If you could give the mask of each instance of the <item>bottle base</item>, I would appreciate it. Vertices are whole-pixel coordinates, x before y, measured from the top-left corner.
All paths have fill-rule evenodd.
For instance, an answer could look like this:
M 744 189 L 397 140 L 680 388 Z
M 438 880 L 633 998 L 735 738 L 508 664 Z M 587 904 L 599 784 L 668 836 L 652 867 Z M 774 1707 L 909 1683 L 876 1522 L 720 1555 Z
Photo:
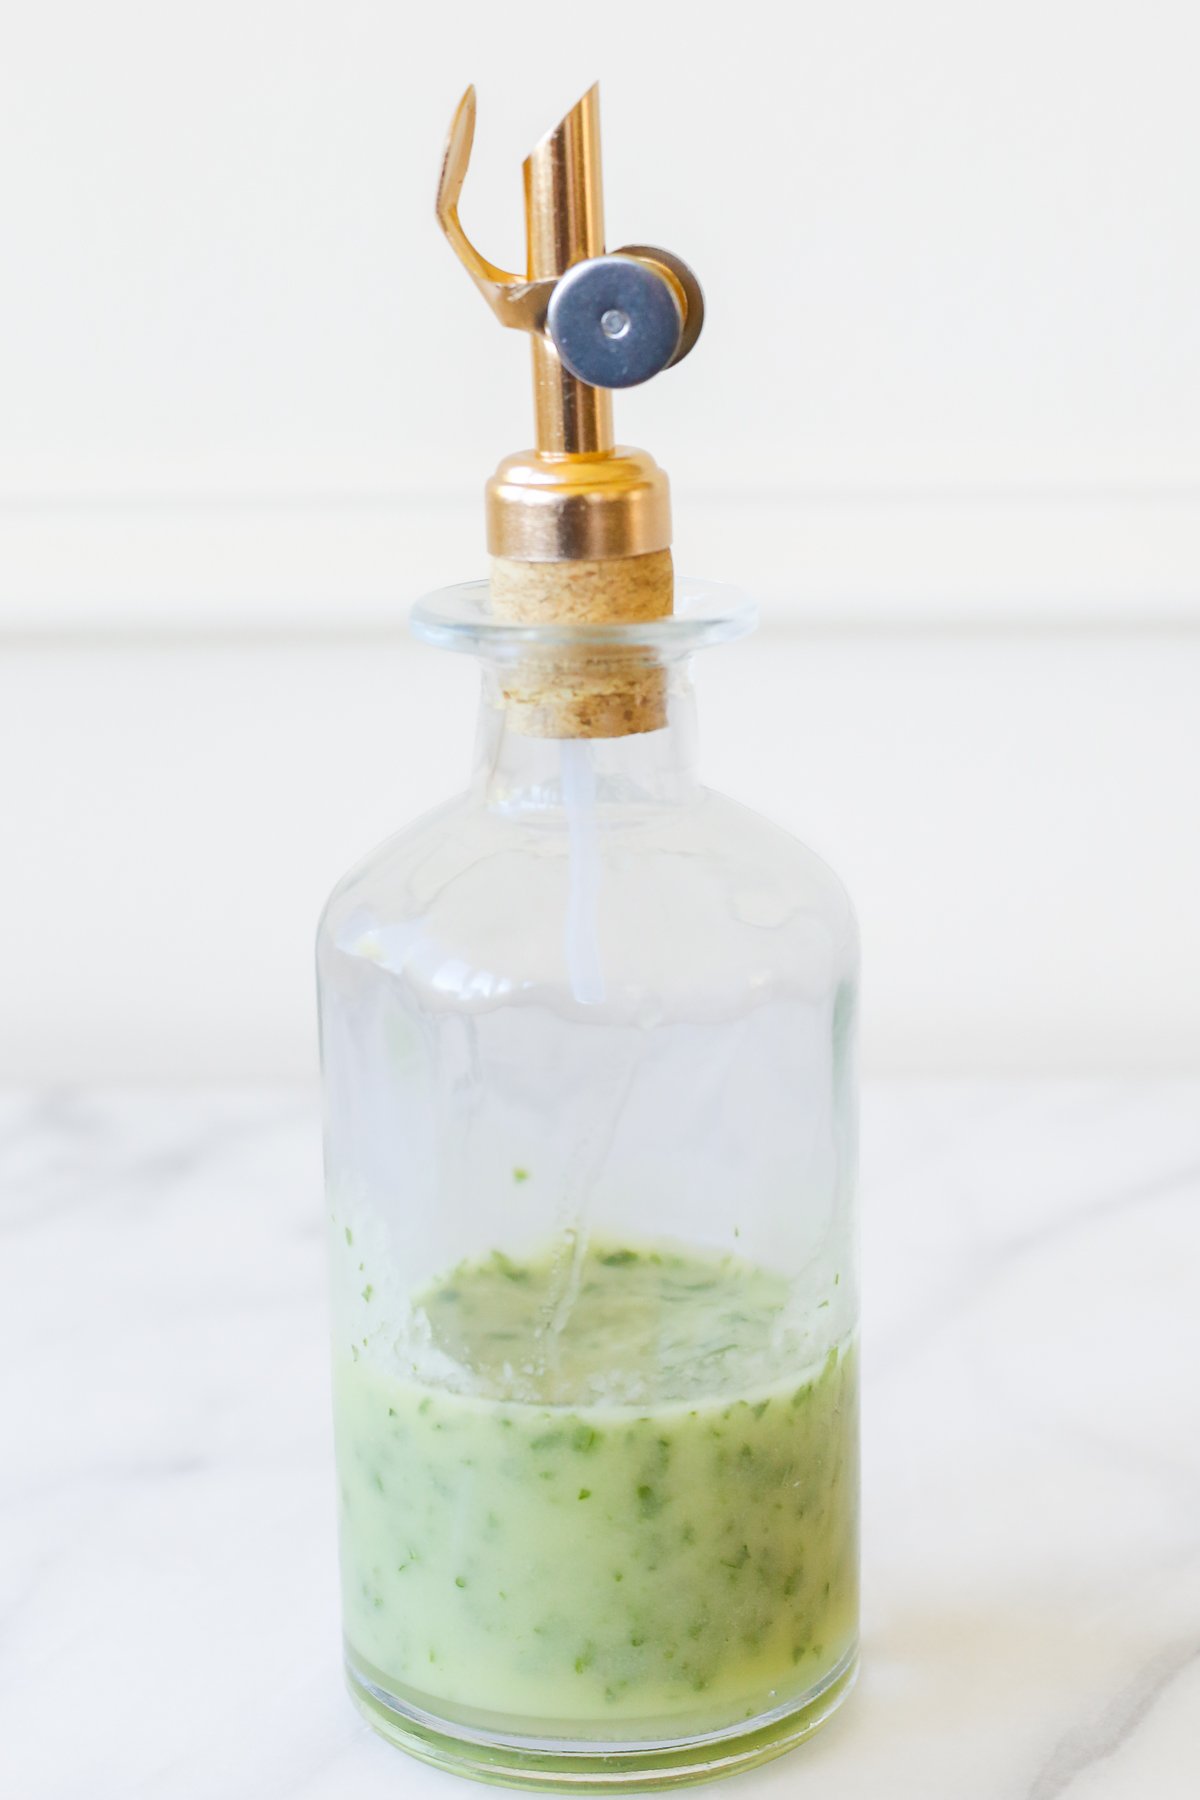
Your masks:
M 669 1788 L 717 1779 L 768 1761 L 806 1740 L 836 1711 L 851 1691 L 858 1673 L 858 1648 L 853 1645 L 818 1687 L 784 1708 L 712 1734 L 661 1743 L 613 1744 L 524 1739 L 508 1741 L 451 1724 L 399 1699 L 366 1677 L 347 1658 L 346 1677 L 352 1698 L 369 1724 L 387 1740 L 422 1761 L 452 1773 L 492 1785 L 531 1789 L 617 1793 Z

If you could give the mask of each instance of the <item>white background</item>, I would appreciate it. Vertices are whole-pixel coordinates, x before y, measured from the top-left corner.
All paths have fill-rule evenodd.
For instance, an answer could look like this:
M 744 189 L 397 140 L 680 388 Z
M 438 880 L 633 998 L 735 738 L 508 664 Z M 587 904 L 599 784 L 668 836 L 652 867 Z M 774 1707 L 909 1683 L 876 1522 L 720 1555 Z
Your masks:
M 1200 115 L 1200 16 L 1188 0 L 790 5 L 420 6 L 393 0 L 210 0 L 206 5 L 49 0 L 7 18 L 0 72 L 0 787 L 6 831 L 0 922 L 0 1075 L 297 1075 L 315 1062 L 309 945 L 322 896 L 349 861 L 462 780 L 475 696 L 468 668 L 406 642 L 406 605 L 424 588 L 484 571 L 479 486 L 498 458 L 531 434 L 525 346 L 497 329 L 434 227 L 431 200 L 444 134 L 462 86 L 478 83 L 481 119 L 463 218 L 494 260 L 519 263 L 521 157 L 595 77 L 602 79 L 609 241 L 660 241 L 694 261 L 709 296 L 705 337 L 687 366 L 617 403 L 620 436 L 652 449 L 673 475 L 680 568 L 751 587 L 767 622 L 752 644 L 709 654 L 700 670 L 706 775 L 808 837 L 847 878 L 864 925 L 867 1066 L 882 1070 L 1161 1070 L 1200 1066 Z

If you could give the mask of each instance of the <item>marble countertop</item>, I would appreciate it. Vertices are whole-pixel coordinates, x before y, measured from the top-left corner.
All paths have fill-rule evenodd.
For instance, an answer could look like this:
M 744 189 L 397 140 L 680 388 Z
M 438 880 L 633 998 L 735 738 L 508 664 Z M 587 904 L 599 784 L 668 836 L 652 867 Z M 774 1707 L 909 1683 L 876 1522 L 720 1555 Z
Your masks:
M 1200 1082 L 1121 1084 L 918 1083 L 869 1087 L 864 1101 L 865 1505 L 863 1677 L 847 1706 L 808 1746 L 724 1786 L 744 1800 L 811 1794 L 830 1800 L 1196 1800 L 1200 1780 Z M 0 1791 L 14 1800 L 448 1800 L 478 1790 L 403 1758 L 359 1722 L 340 1680 L 317 1114 L 310 1092 L 228 1090 L 11 1094 L 0 1106 L 0 1520 Z

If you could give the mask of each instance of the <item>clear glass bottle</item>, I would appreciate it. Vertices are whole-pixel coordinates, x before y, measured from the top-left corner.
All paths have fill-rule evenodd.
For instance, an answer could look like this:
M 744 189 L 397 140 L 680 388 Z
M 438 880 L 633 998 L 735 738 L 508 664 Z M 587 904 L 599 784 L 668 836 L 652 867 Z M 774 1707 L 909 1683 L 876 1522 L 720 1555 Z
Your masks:
M 857 1433 L 854 1048 L 857 945 L 852 911 L 837 877 L 802 844 L 697 780 L 690 653 L 748 629 L 750 611 L 713 588 L 684 589 L 667 618 L 611 626 L 513 624 L 496 619 L 484 584 L 436 596 L 417 612 L 421 636 L 480 657 L 484 681 L 474 778 L 467 792 L 387 842 L 334 890 L 319 930 L 319 964 L 333 1298 L 336 1429 L 347 1672 L 357 1702 L 385 1735 L 440 1765 L 512 1783 L 644 1788 L 745 1767 L 807 1736 L 849 1690 L 857 1658 Z M 662 681 L 664 707 L 655 729 L 587 738 L 528 735 L 519 725 L 521 683 L 598 667 Z

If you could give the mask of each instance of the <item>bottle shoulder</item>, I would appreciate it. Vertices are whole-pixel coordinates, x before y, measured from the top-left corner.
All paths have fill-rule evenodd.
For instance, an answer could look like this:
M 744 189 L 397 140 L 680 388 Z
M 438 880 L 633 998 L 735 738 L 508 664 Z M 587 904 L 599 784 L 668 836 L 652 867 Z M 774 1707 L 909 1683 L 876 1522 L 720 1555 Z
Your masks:
M 704 788 L 702 792 L 710 826 L 725 847 L 725 853 L 731 866 L 768 873 L 787 882 L 806 895 L 812 905 L 822 907 L 832 919 L 837 919 L 857 948 L 858 930 L 856 914 L 847 887 L 838 873 L 819 853 L 797 836 L 748 805 L 714 789 Z
M 846 887 L 832 867 L 806 843 L 750 806 L 702 785 L 685 805 L 601 808 L 596 815 L 596 839 L 601 861 L 619 861 L 627 875 L 636 873 L 640 859 L 648 875 L 667 857 L 685 856 L 689 873 L 697 870 L 696 857 L 702 857 L 708 870 L 732 878 L 767 877 L 788 882 L 813 902 L 824 901 L 831 913 L 843 913 L 852 924 L 854 912 Z M 560 808 L 508 810 L 482 804 L 478 795 L 467 789 L 395 831 L 350 867 L 330 892 L 321 915 L 324 921 L 363 901 L 410 904 L 469 874 L 476 866 L 498 856 L 529 860 L 532 870 L 571 857 L 572 825 Z
M 640 982 L 690 981 L 704 968 L 716 984 L 738 989 L 792 970 L 808 989 L 854 979 L 858 958 L 858 933 L 851 903 L 840 879 L 812 849 L 750 808 L 712 789 L 699 788 L 682 804 L 600 804 L 589 820 L 568 819 L 559 807 L 513 809 L 485 805 L 477 792 L 462 793 L 385 840 L 336 884 L 322 917 L 318 951 L 362 957 L 420 980 L 439 980 L 438 970 L 506 972 L 506 986 L 549 974 L 559 964 L 564 922 L 590 907 L 608 958 Z
M 363 903 L 385 902 L 388 896 L 403 890 L 408 876 L 441 852 L 450 860 L 469 867 L 478 852 L 474 827 L 476 810 L 470 791 L 462 791 L 398 828 L 352 864 L 330 890 L 319 915 L 318 942 L 335 930 L 340 919 Z

